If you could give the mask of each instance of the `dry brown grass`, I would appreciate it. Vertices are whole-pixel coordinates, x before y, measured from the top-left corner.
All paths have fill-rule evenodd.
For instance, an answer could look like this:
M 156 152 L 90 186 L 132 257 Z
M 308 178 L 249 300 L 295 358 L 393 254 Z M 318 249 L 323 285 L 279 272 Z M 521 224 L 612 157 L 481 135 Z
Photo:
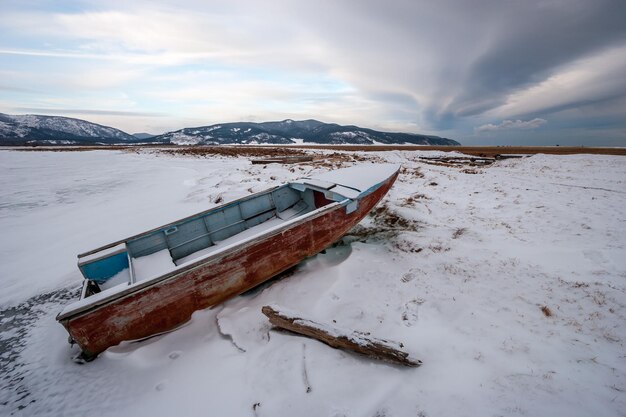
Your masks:
M 405 198 L 401 205 L 404 206 L 412 206 L 416 204 L 417 204 L 418 200 L 429 200 L 431 199 L 427 196 L 423 194 L 418 193 Z
M 419 222 L 405 218 L 394 211 L 386 204 L 382 204 L 373 209 L 368 215 L 373 221 L 373 225 L 367 226 L 359 224 L 354 227 L 348 232 L 347 236 L 358 241 L 367 241 L 370 239 L 381 239 L 392 242 L 395 247 L 403 251 L 417 253 L 423 250 L 412 243 L 414 242 L 401 242 L 396 240 L 396 237 L 403 232 L 410 232 L 417 231 L 420 227 Z
M 374 223 L 378 226 L 392 228 L 400 230 L 409 230 L 413 231 L 417 229 L 417 225 L 414 221 L 404 218 L 394 211 L 386 204 L 382 204 L 373 209 L 368 215 L 374 218 Z
M 474 169 L 466 168 L 468 169 L 463 169 L 459 171 L 466 174 L 480 174 L 481 172 L 481 171 Z
M 424 178 L 424 174 L 421 171 L 419 167 L 410 168 L 403 166 L 400 173 L 403 175 L 409 176 L 415 178 Z
M 179 155 L 201 157 L 217 156 L 236 157 L 245 157 L 262 158 L 271 157 L 302 156 L 307 154 L 302 150 L 283 147 L 239 146 L 191 146 L 189 147 L 179 147 L 163 149 L 159 149 L 159 152 L 172 155 Z
M 467 229 L 465 228 L 459 228 L 455 230 L 452 236 L 452 239 L 457 239 L 466 233 Z

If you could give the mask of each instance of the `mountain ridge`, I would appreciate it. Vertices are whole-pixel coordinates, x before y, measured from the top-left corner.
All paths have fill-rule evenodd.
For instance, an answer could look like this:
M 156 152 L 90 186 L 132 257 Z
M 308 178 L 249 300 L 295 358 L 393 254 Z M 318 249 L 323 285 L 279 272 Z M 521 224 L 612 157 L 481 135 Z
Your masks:
M 333 123 L 326 123 L 311 119 L 296 121 L 289 119 L 281 121 L 259 122 L 233 122 L 180 129 L 153 137 L 154 141 L 164 143 L 208 145 L 233 144 L 299 144 L 303 143 L 322 144 L 358 144 L 362 145 L 377 144 L 453 145 L 460 145 L 457 141 L 437 136 L 411 133 L 383 132 L 351 125 L 341 125 Z
M 461 145 L 453 140 L 436 136 L 411 133 L 383 132 L 351 125 L 341 125 L 334 123 L 326 123 L 312 119 L 296 121 L 289 119 L 279 121 L 257 122 L 233 122 L 186 128 L 168 132 L 160 135 L 138 134 L 132 135 L 115 128 L 79 119 L 60 116 L 36 115 L 11 115 L 0 113 L 0 145 L 80 145 L 97 144 L 101 145 L 124 144 L 165 144 L 190 145 L 253 144 L 353 144 L 359 145 L 382 144 L 447 145 Z
M 60 116 L 36 115 L 29 114 L 25 115 L 11 115 L 0 113 L 0 145 L 50 144 L 91 144 L 99 141 L 110 142 L 114 141 L 121 142 L 133 141 L 135 138 L 127 133 L 115 128 L 79 119 Z

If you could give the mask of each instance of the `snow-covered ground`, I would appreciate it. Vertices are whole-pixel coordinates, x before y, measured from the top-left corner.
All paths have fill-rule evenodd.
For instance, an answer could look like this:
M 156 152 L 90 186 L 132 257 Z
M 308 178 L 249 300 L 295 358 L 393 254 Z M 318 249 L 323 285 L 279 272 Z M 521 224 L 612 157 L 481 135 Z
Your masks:
M 609 156 L 535 156 L 471 170 L 422 164 L 416 157 L 434 152 L 401 152 L 361 153 L 360 157 L 404 164 L 403 173 L 379 207 L 336 246 L 300 264 L 292 274 L 212 310 L 198 311 L 186 327 L 146 341 L 115 346 L 87 365 L 74 364 L 65 331 L 54 318 L 79 285 L 81 277 L 75 265 L 75 254 L 209 207 L 324 168 L 318 165 L 280 166 L 250 165 L 246 159 L 210 159 L 112 151 L 72 152 L 0 152 L 0 415 L 153 416 L 489 416 L 493 415 L 612 416 L 626 415 L 626 158 Z M 418 368 L 402 368 L 333 349 L 310 339 L 271 331 L 260 307 L 277 304 L 324 322 L 335 320 L 339 327 L 371 332 L 373 336 L 399 341 L 424 364 Z

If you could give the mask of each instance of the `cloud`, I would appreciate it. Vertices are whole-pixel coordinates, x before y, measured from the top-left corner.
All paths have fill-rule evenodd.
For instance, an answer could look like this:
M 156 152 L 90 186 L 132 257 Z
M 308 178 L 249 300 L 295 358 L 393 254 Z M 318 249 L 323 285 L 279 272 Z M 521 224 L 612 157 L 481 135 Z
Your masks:
M 95 115 L 119 116 L 130 117 L 161 117 L 165 115 L 162 113 L 151 112 L 131 111 L 99 110 L 89 109 L 70 109 L 48 108 L 15 107 L 13 111 L 21 112 L 42 114 L 46 115 L 47 114 L 61 115 L 72 114 Z
M 495 131 L 510 130 L 525 130 L 534 129 L 538 128 L 547 123 L 546 119 L 537 118 L 530 120 L 526 121 L 518 120 L 505 120 L 498 124 L 485 124 L 475 128 L 475 132 L 478 133 Z
M 620 97 L 626 97 L 626 43 L 604 49 L 592 55 L 570 62 L 555 70 L 553 74 L 544 80 L 533 85 L 513 92 L 505 98 L 503 104 L 486 113 L 486 116 L 500 118 L 514 115 L 519 116 L 540 114 L 545 115 L 573 108 L 580 108 L 605 102 L 611 102 Z
M 466 79 L 463 88 L 446 109 L 460 117 L 481 114 L 502 104 L 511 92 L 530 87 L 552 76 L 561 66 L 593 54 L 607 47 L 625 41 L 626 27 L 623 23 L 623 17 L 626 12 L 626 2 L 606 0 L 595 2 L 555 0 L 548 2 L 507 2 L 503 8 L 498 10 L 498 23 L 492 26 L 484 52 L 476 57 L 466 72 Z

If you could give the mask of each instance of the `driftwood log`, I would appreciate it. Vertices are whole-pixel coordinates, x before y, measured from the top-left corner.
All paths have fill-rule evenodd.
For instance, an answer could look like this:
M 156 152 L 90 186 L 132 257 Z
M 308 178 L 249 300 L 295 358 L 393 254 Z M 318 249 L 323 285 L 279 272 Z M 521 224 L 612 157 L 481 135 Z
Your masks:
M 253 164 L 261 164 L 280 163 L 285 164 L 305 162 L 311 161 L 315 158 L 313 156 L 309 156 L 303 155 L 305 156 L 278 156 L 267 158 L 257 159 L 253 159 L 249 161 Z
M 373 358 L 408 366 L 419 366 L 423 362 L 411 357 L 409 353 L 402 350 L 404 346 L 400 343 L 374 338 L 366 333 L 341 329 L 297 316 L 300 314 L 275 306 L 263 306 L 262 311 L 274 326 L 318 340 L 332 347 L 350 350 Z

